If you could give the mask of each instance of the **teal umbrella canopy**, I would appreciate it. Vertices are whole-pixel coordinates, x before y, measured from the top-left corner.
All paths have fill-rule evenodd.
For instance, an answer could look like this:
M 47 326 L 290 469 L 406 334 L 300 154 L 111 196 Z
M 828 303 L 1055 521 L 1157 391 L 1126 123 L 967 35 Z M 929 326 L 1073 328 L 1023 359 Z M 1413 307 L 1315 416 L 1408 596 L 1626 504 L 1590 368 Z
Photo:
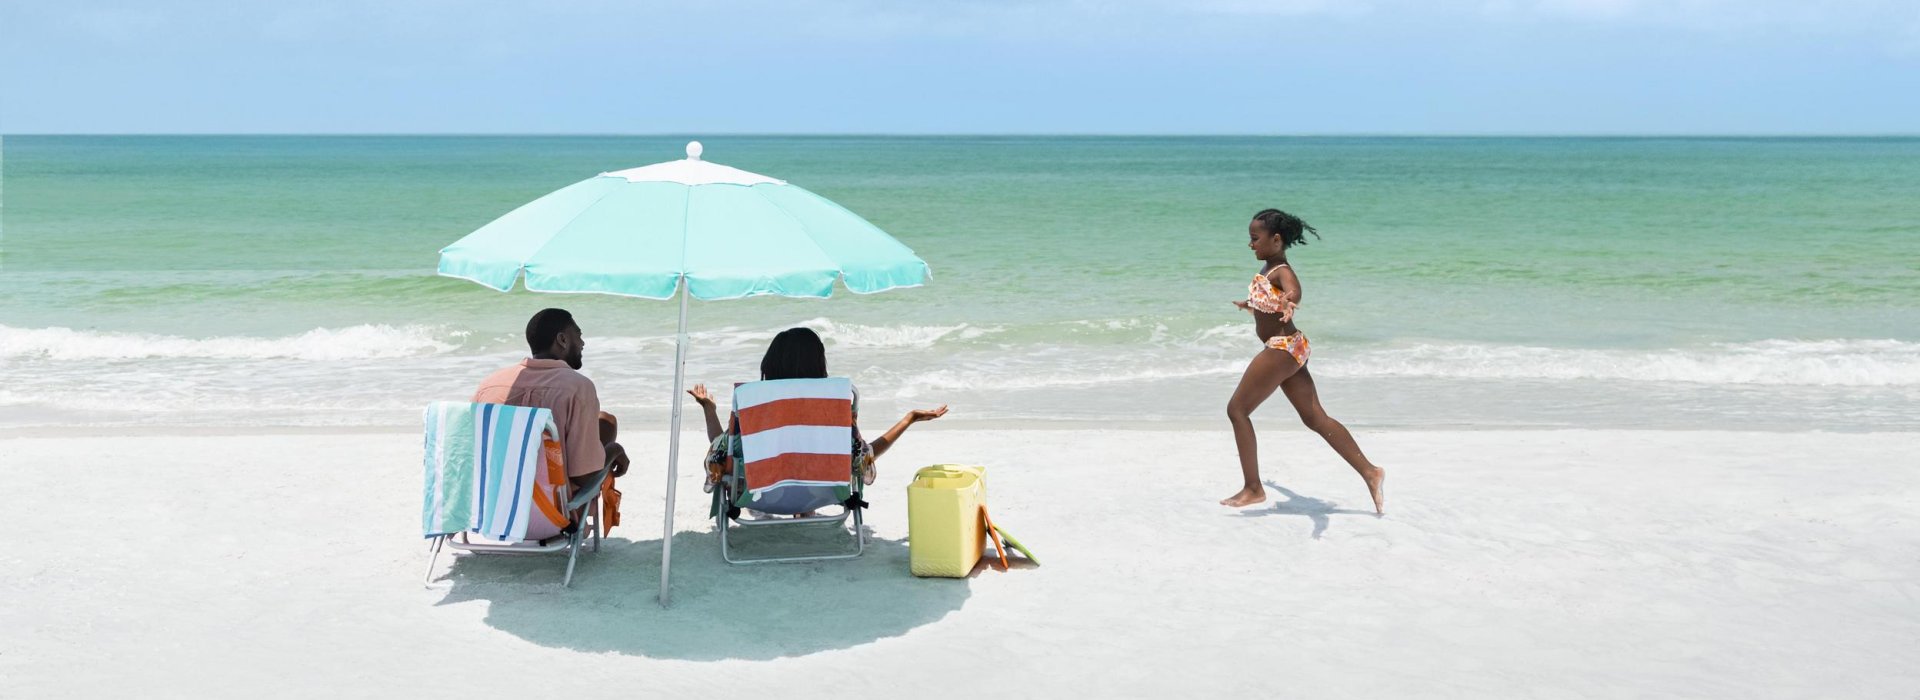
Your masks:
M 655 299 L 671 299 L 683 278 L 692 297 L 704 300 L 734 299 L 760 295 L 819 298 L 830 297 L 836 279 L 857 294 L 924 285 L 931 272 L 913 251 L 861 217 L 823 197 L 787 182 L 701 160 L 698 142 L 689 145 L 686 159 L 602 174 L 555 191 L 510 212 L 441 250 L 438 272 L 508 292 L 522 276 L 527 290 L 542 292 L 597 293 Z

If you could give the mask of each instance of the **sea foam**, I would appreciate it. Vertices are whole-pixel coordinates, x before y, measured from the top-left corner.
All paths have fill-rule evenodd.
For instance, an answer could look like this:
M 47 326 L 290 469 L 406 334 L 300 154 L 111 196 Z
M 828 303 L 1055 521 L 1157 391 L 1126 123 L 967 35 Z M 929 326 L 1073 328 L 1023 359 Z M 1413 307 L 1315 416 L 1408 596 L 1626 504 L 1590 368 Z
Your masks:
M 28 329 L 0 326 L 0 360 L 88 361 L 158 359 L 283 359 L 322 361 L 427 356 L 447 353 L 459 347 L 453 342 L 466 334 L 421 326 L 360 325 L 341 328 L 317 328 L 300 334 L 268 338 L 241 336 L 194 338 L 154 334 L 86 331 L 62 327 Z
M 1797 386 L 1920 386 L 1920 343 L 1867 339 L 1773 340 L 1673 348 L 1629 349 L 1564 348 L 1509 344 L 1417 342 L 1361 344 L 1315 343 L 1314 373 L 1327 377 L 1640 382 Z M 1133 339 L 1016 332 L 1000 327 L 967 325 L 860 325 L 821 318 L 798 323 L 820 331 L 834 359 L 853 363 L 897 382 L 909 392 L 1116 385 L 1238 375 L 1256 350 L 1243 326 L 1226 326 L 1175 333 L 1156 323 L 1126 328 Z M 275 361 L 345 362 L 405 358 L 436 363 L 525 352 L 519 338 L 502 335 L 481 342 L 465 331 L 422 325 L 355 325 L 274 337 L 228 336 L 197 338 L 155 334 L 0 326 L 0 363 L 41 363 L 83 370 L 88 363 L 209 359 L 259 362 L 264 371 Z M 596 368 L 625 375 L 654 373 L 656 363 L 632 361 L 671 351 L 673 335 L 592 337 L 588 352 Z M 723 328 L 696 333 L 691 341 L 699 356 L 717 361 L 756 357 L 778 328 Z
M 1753 385 L 1851 386 L 1920 386 L 1920 344 L 1889 340 L 1774 340 L 1745 343 L 1721 343 L 1703 347 L 1642 350 L 1618 349 L 1576 349 L 1507 345 L 1452 344 L 1417 344 L 1408 347 L 1328 354 L 1325 364 L 1330 375 L 1366 377 L 1407 377 L 1536 380 L 1591 380 Z

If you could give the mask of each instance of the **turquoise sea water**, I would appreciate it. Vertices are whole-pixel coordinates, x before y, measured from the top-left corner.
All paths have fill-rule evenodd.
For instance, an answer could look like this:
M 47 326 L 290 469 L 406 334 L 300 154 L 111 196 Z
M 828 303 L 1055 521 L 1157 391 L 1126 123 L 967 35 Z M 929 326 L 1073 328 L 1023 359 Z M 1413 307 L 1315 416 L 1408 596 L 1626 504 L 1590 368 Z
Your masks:
M 873 411 L 946 402 L 956 419 L 1215 422 L 1256 343 L 1248 317 L 1230 306 L 1258 266 L 1245 247 L 1246 219 L 1267 205 L 1298 213 L 1325 235 L 1291 255 L 1307 291 L 1299 321 L 1314 343 L 1313 369 L 1328 409 L 1354 426 L 1575 426 L 1920 429 L 1920 139 L 1742 139 L 702 137 L 709 160 L 786 179 L 849 206 L 915 249 L 936 271 L 929 287 L 816 302 L 767 298 L 693 304 L 692 377 L 718 385 L 747 379 L 771 333 L 801 323 L 824 332 L 833 370 L 854 376 Z M 437 249 L 524 202 L 599 172 L 679 157 L 685 137 L 12 137 L 0 152 L 0 427 L 80 422 L 230 424 L 409 424 L 426 400 L 464 397 L 481 374 L 525 352 L 518 334 L 530 312 L 552 304 L 572 309 L 589 335 L 588 368 L 612 407 L 647 420 L 666 413 L 675 305 L 626 299 L 497 292 L 433 274 Z M 1279 399 L 1261 415 L 1286 421 L 1291 410 Z

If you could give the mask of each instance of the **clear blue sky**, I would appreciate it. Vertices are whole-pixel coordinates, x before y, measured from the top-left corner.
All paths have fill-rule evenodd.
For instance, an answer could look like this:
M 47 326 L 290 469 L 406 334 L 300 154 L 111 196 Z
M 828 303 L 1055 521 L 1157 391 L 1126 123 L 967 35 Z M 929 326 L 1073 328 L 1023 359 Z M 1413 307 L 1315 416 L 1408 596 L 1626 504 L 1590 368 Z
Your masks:
M 0 4 L 0 133 L 928 133 L 1429 134 L 1920 133 L 1920 3 L 1915 0 L 1137 0 L 1107 3 L 1066 0 L 732 0 L 653 2 L 648 0 L 216 2 L 6 0 Z

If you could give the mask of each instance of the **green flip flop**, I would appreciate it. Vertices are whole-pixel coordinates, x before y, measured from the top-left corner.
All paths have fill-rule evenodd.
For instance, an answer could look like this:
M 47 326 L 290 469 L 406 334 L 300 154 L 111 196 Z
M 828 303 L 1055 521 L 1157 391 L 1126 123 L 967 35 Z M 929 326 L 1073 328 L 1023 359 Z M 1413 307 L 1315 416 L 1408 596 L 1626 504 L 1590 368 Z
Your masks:
M 997 524 L 993 524 L 992 527 L 1004 544 L 1018 552 L 1024 557 L 1036 565 L 1040 563 L 1036 557 L 1013 536 Z

